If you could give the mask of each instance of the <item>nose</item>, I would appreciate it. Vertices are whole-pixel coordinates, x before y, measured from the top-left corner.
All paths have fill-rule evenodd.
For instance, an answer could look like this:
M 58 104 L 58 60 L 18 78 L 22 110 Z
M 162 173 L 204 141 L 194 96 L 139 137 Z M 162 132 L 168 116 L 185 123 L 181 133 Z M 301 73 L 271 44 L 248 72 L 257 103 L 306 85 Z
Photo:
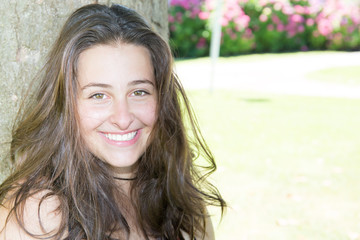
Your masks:
M 110 120 L 112 124 L 117 126 L 120 130 L 125 130 L 129 129 L 130 125 L 134 121 L 135 117 L 129 104 L 127 100 L 126 99 L 122 99 L 115 102 L 114 101 L 113 107 L 113 111 Z

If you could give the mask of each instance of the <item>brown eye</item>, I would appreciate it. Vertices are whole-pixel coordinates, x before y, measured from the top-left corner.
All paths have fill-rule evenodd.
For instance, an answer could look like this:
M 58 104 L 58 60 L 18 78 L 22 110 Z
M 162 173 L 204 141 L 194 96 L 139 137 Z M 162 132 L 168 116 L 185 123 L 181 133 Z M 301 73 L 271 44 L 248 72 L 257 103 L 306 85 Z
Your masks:
M 105 94 L 99 93 L 97 93 L 93 95 L 92 94 L 91 98 L 96 99 L 104 99 L 105 98 Z
M 133 95 L 136 96 L 143 96 L 147 94 L 148 94 L 148 93 L 142 90 L 136 90 L 138 91 L 134 91 Z

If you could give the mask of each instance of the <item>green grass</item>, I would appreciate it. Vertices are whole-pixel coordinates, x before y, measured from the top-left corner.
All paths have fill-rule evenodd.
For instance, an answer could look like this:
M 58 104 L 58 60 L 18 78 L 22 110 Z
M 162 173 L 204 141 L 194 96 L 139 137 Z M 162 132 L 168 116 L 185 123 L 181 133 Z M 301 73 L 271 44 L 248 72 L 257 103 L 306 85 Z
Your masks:
M 210 209 L 215 215 L 213 219 L 218 240 L 233 239 L 295 240 L 336 239 L 359 239 L 356 234 L 360 234 L 360 147 L 360 132 L 359 128 L 360 116 L 360 100 L 272 95 L 221 90 L 211 94 L 206 91 L 190 91 L 189 95 L 198 116 L 203 133 L 217 160 L 218 170 L 212 177 L 230 206 L 222 222 L 219 225 L 219 212 L 215 209 Z
M 353 86 L 359 86 L 360 84 L 360 65 L 358 66 L 351 66 L 337 67 L 324 69 L 312 72 L 305 76 L 309 79 L 318 81 L 335 83 L 348 85 Z

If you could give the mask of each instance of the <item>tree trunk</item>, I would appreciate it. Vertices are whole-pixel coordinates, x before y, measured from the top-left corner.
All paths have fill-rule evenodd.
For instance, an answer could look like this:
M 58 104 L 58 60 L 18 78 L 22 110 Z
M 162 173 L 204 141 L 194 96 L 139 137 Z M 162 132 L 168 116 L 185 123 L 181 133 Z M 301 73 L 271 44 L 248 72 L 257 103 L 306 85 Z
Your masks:
M 168 39 L 167 0 L 99 0 L 97 1 L 85 0 L 7 0 L 0 5 L 0 54 L 1 58 L 0 63 L 0 88 L 1 92 L 0 103 L 0 183 L 5 177 L 9 171 L 10 166 L 8 152 L 10 146 L 12 125 L 16 116 L 21 99 L 35 75 L 41 68 L 45 57 L 66 19 L 74 10 L 84 5 L 92 3 L 98 3 L 109 5 L 116 3 L 124 5 L 134 9 L 144 16 L 154 29 L 158 32 L 166 39 Z

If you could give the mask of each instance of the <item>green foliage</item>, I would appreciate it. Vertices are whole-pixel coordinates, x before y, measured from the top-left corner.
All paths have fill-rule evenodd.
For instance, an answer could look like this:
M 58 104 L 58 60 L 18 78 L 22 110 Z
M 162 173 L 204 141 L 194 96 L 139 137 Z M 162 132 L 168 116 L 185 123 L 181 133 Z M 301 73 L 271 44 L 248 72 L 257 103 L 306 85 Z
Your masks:
M 222 31 L 222 40 L 220 48 L 220 55 L 225 56 L 237 55 L 240 53 L 249 53 L 253 49 L 254 43 L 254 38 L 250 30 L 247 37 L 245 33 L 240 31 L 236 31 L 236 27 L 234 22 L 230 22 L 227 28 L 223 28 Z
M 175 6 L 170 9 L 170 16 L 175 16 L 172 18 L 170 18 L 170 45 L 174 52 L 176 57 L 194 57 L 205 56 L 209 54 L 209 50 L 210 34 L 206 27 L 206 22 L 199 19 L 198 16 L 191 17 L 190 12 L 186 10 L 180 6 Z

